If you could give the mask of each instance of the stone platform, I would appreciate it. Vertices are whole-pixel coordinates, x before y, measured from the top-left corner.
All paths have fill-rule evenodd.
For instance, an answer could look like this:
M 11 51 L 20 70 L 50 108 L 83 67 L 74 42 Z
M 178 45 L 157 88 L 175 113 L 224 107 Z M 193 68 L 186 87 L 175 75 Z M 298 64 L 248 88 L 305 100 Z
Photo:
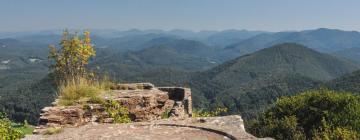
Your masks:
M 112 139 L 121 140 L 252 140 L 257 138 L 245 132 L 243 122 L 240 116 L 236 115 L 231 116 L 202 118 L 195 118 L 179 119 L 173 118 L 148 122 L 138 122 L 126 124 L 105 124 L 91 123 L 83 126 L 71 128 L 64 128 L 62 133 L 51 135 L 29 135 L 24 138 L 26 140 L 76 140 L 84 139 L 89 140 L 114 140 Z

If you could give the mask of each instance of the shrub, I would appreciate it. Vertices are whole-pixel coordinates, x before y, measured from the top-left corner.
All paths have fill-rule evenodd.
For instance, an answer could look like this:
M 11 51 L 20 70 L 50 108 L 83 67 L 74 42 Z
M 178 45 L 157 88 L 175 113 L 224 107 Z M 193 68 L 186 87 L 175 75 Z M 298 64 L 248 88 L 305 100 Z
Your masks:
M 5 117 L 7 116 L 3 113 L 0 113 L 1 114 L 0 117 L 1 117 L 0 120 L 0 138 L 4 140 L 10 140 L 21 139 L 19 138 L 23 137 L 23 134 L 18 130 L 13 128 L 12 124 L 10 120 Z
M 257 121 L 250 123 L 248 131 L 260 137 L 272 137 L 278 139 L 360 139 L 360 97 L 349 93 L 337 92 L 324 89 L 308 91 L 296 96 L 282 98 L 277 101 L 274 106 L 263 113 Z
M 120 105 L 117 101 L 111 100 L 110 100 L 106 103 L 105 104 L 106 112 L 108 113 L 111 118 L 113 118 L 115 123 L 130 123 L 131 121 L 130 117 L 129 116 L 129 112 L 127 108 Z

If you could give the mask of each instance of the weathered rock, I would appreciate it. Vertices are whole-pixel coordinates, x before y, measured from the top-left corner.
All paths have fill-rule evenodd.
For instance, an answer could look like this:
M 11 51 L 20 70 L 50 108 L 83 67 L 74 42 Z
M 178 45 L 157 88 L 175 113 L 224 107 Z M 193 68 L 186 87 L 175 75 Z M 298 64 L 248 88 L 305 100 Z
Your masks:
M 43 113 L 41 114 L 40 121 L 39 120 L 40 125 L 56 126 L 57 125 L 71 125 L 75 126 L 82 125 L 86 123 L 86 121 L 83 116 L 85 112 L 81 106 L 70 106 L 68 107 L 47 107 L 43 109 L 42 110 Z
M 169 99 L 169 96 L 167 92 L 161 91 L 157 89 L 152 89 L 154 90 L 142 90 L 138 91 L 126 90 L 122 90 L 110 91 L 112 92 L 104 97 L 118 102 L 123 106 L 128 108 L 130 115 L 131 119 L 134 121 L 148 121 L 152 120 L 161 119 L 162 114 L 166 112 L 167 111 L 172 109 L 174 105 L 174 101 Z
M 125 84 L 119 84 L 115 85 L 112 87 L 110 88 L 113 90 L 150 90 L 156 87 L 153 84 L 149 83 L 127 83 Z
M 104 118 L 108 118 L 109 116 L 109 114 L 107 113 L 105 108 L 104 105 L 100 104 L 87 104 L 83 106 L 83 108 L 85 111 L 85 113 L 83 117 L 85 118 L 86 122 L 102 122 Z
M 171 115 L 171 117 L 180 118 L 184 118 L 191 117 L 191 89 L 175 87 L 169 87 L 155 88 L 151 83 L 137 83 L 133 84 L 119 84 L 120 89 L 124 86 L 126 90 L 112 90 L 101 95 L 100 98 L 104 98 L 108 103 L 110 100 L 118 102 L 122 106 L 128 108 L 130 119 L 137 122 L 142 121 L 149 121 L 161 119 L 162 116 Z M 89 122 L 98 122 L 109 123 L 113 122 L 113 118 L 110 118 L 108 112 L 103 104 L 93 104 L 89 103 L 84 105 L 60 107 L 62 106 L 45 107 L 42 111 L 40 119 L 40 125 L 47 126 L 61 126 L 65 125 L 76 126 L 85 124 Z
M 114 121 L 114 119 L 112 118 L 105 118 L 103 121 L 103 123 L 113 123 Z

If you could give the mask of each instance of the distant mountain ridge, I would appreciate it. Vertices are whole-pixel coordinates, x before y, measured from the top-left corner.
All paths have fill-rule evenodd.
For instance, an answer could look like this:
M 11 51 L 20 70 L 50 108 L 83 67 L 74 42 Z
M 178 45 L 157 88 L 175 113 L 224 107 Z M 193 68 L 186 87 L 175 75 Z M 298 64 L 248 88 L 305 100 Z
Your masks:
M 121 30 L 111 29 L 90 29 L 91 32 L 96 35 L 103 38 L 120 38 L 130 36 L 136 36 L 150 34 L 161 34 L 169 36 L 176 36 L 185 39 L 190 39 L 208 41 L 213 42 L 224 42 L 227 44 L 226 40 L 230 41 L 236 38 L 245 39 L 264 32 L 265 31 L 258 31 L 240 30 L 232 29 L 220 31 L 211 30 L 195 31 L 180 29 L 167 30 L 153 29 L 144 30 L 138 29 Z M 41 36 L 42 39 L 51 37 L 61 36 L 61 29 L 57 29 L 53 30 L 34 31 L 20 32 L 0 32 L 0 38 L 5 38 L 7 37 L 19 39 L 30 40 L 32 39 L 39 40 Z M 67 30 L 81 32 L 81 30 L 71 29 Z
M 357 59 L 357 56 L 353 55 L 347 55 L 343 53 L 335 53 L 337 52 L 344 51 L 351 48 L 359 48 L 360 44 L 360 33 L 356 31 L 346 31 L 334 29 L 320 28 L 319 29 L 299 31 L 277 32 L 254 31 L 242 30 L 232 30 L 234 29 L 219 31 L 202 31 L 196 32 L 188 30 L 183 30 L 179 29 L 166 31 L 153 29 L 149 30 L 144 30 L 134 29 L 122 31 L 109 29 L 105 30 L 93 29 L 93 43 L 100 48 L 111 48 L 117 51 L 135 51 L 143 49 L 147 42 L 153 39 L 162 38 L 172 38 L 199 41 L 209 46 L 213 46 L 219 48 L 216 53 L 213 54 L 218 60 L 223 62 L 237 57 L 246 54 L 252 53 L 258 50 L 282 43 L 296 43 L 304 45 L 317 51 L 342 55 L 351 59 Z M 48 31 L 9 33 L 0 33 L 0 38 L 10 37 L 22 41 L 29 41 L 50 44 L 57 44 L 58 40 L 61 36 L 61 30 L 48 30 Z
M 129 79 L 126 77 L 132 77 L 137 75 L 164 69 L 171 69 L 177 71 L 184 71 L 189 72 L 206 70 L 215 66 L 218 65 L 219 61 L 212 59 L 212 55 L 216 49 L 212 47 L 197 41 L 183 39 L 169 38 L 157 38 L 147 42 L 143 44 L 144 49 L 137 51 L 133 51 L 121 53 L 116 53 L 112 55 L 101 58 L 101 57 L 94 60 L 94 62 L 90 64 L 94 67 L 98 66 L 102 69 L 124 79 Z
M 237 56 L 246 54 L 254 52 L 258 50 L 272 46 L 276 44 L 285 43 L 296 43 L 304 45 L 310 48 L 321 52 L 325 52 L 329 53 L 351 48 L 360 48 L 360 33 L 356 31 L 345 31 L 333 29 L 320 28 L 320 29 L 300 31 L 298 32 L 289 32 L 267 33 L 258 35 L 231 45 L 227 46 L 224 51 L 225 54 L 229 54 L 233 56 Z

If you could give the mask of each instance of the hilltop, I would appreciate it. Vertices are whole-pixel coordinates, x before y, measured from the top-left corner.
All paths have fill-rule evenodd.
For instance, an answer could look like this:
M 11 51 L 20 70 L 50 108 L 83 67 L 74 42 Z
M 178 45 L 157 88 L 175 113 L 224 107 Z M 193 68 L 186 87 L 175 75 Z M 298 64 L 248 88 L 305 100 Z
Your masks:
M 322 53 L 313 50 L 301 45 L 292 43 L 285 43 L 261 50 L 254 53 L 239 57 L 199 74 L 192 79 L 191 87 L 194 89 L 194 92 L 202 96 L 196 96 L 200 102 L 195 102 L 197 107 L 212 108 L 216 106 L 224 106 L 230 109 L 231 113 L 241 113 L 243 117 L 247 118 L 252 116 L 275 101 L 278 97 L 296 94 L 306 90 L 315 88 L 324 81 L 330 80 L 359 69 L 359 65 L 346 60 Z

